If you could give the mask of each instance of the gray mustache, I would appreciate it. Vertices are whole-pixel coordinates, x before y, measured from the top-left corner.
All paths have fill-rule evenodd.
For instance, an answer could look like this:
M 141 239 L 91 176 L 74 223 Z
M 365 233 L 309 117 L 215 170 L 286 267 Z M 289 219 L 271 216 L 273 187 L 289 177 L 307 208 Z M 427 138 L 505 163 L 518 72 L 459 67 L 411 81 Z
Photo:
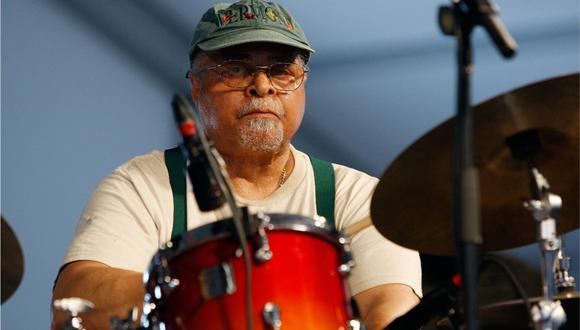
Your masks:
M 285 116 L 285 112 L 281 102 L 271 99 L 251 98 L 249 102 L 237 109 L 236 116 L 240 118 L 247 114 L 257 110 L 267 110 L 272 112 L 281 118 Z

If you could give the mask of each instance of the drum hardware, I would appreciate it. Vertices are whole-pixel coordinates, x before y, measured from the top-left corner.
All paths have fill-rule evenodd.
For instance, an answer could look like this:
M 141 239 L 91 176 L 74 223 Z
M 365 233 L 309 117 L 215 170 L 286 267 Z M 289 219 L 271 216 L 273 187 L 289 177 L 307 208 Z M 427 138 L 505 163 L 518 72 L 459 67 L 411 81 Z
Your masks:
M 561 242 L 557 235 L 555 216 L 563 206 L 561 197 L 551 192 L 550 186 L 547 180 L 534 165 L 534 159 L 541 150 L 540 138 L 537 129 L 529 129 L 507 137 L 506 142 L 509 147 L 514 158 L 527 163 L 532 198 L 523 202 L 524 207 L 531 212 L 537 223 L 537 237 L 541 255 L 541 274 L 543 299 L 533 306 L 531 312 L 534 323 L 543 330 L 557 329 L 566 322 L 566 314 L 559 301 L 554 301 L 554 296 L 556 292 L 555 275 L 555 266 L 558 252 L 561 251 Z
M 143 312 L 141 318 L 141 324 L 147 329 L 155 330 L 164 328 L 164 324 L 159 319 L 158 310 L 163 304 L 164 300 L 174 289 L 178 287 L 180 283 L 179 279 L 172 277 L 169 270 L 167 256 L 162 253 L 158 253 L 153 258 L 151 263 L 152 267 L 144 272 L 143 279 L 146 291 L 142 308 Z M 160 251 L 168 251 L 174 246 L 171 241 L 160 247 Z M 151 278 L 153 272 L 158 276 Z
M 272 251 L 271 251 L 267 235 L 265 229 L 270 222 L 270 217 L 265 214 L 260 212 L 256 216 L 257 226 L 258 242 L 256 251 L 254 257 L 257 262 L 262 263 L 271 260 L 273 255 Z
M 575 278 L 569 274 L 570 266 L 570 258 L 565 253 L 564 248 L 563 239 L 564 238 L 560 237 L 560 241 L 562 242 L 561 246 L 558 252 L 557 259 L 555 266 L 554 277 L 555 284 L 558 292 L 565 292 L 574 290 L 576 287 Z
M 273 330 L 280 330 L 282 325 L 281 317 L 280 316 L 281 312 L 279 306 L 271 302 L 267 302 L 264 306 L 262 314 L 265 322 L 267 326 L 268 326 Z
M 566 315 L 560 301 L 546 300 L 542 300 L 532 307 L 532 314 L 535 324 L 540 325 L 540 329 L 545 330 L 550 330 L 559 329 L 566 321 Z
M 543 330 L 548 330 L 557 329 L 566 322 L 566 315 L 564 310 L 559 301 L 554 301 L 553 299 L 556 292 L 554 277 L 554 266 L 556 259 L 557 253 L 560 249 L 560 241 L 556 235 L 556 222 L 554 215 L 561 207 L 562 201 L 559 196 L 549 192 L 549 186 L 547 181 L 536 168 L 530 166 L 530 179 L 532 183 L 532 189 L 535 195 L 533 199 L 524 202 L 525 208 L 532 212 L 534 218 L 537 222 L 538 237 L 541 254 L 542 264 L 542 283 L 543 299 L 532 307 L 532 316 L 535 323 Z
M 134 330 L 133 325 L 137 322 L 138 318 L 138 314 L 139 310 L 137 306 L 136 306 L 129 310 L 129 311 L 126 318 L 124 319 L 119 319 L 121 318 L 115 316 L 110 319 L 109 323 L 112 329 L 117 330 Z
M 156 298 L 148 292 L 146 292 L 144 298 L 144 302 L 142 308 L 141 325 L 146 329 L 160 329 L 162 323 L 159 319 L 157 310 L 158 306 L 162 301 Z
M 202 296 L 207 300 L 223 296 L 227 294 L 230 295 L 236 292 L 237 288 L 234 280 L 233 269 L 230 263 L 222 263 L 216 266 L 207 268 L 202 270 L 199 276 L 199 284 Z
M 179 279 L 173 278 L 170 273 L 167 257 L 161 254 L 159 261 L 159 266 L 157 270 L 159 275 L 157 281 L 154 292 L 156 299 L 161 299 L 165 296 L 169 295 L 180 283 Z M 170 243 L 167 247 L 168 248 L 172 247 Z
M 351 270 L 355 267 L 355 263 L 350 246 L 351 241 L 350 237 L 340 231 L 338 234 L 338 242 L 342 247 L 342 252 L 340 256 L 340 264 L 338 268 L 338 273 L 345 277 L 349 275 L 353 271 Z
M 515 300 L 496 303 L 482 307 L 481 311 L 482 321 L 482 329 L 487 330 L 528 330 L 532 328 L 527 321 L 530 311 L 526 306 L 523 300 Z M 553 298 L 563 307 L 567 315 L 567 321 L 559 329 L 571 330 L 575 330 L 579 329 L 579 299 L 580 293 L 576 291 L 562 293 L 558 294 Z M 538 303 L 543 301 L 544 297 L 536 297 L 529 300 L 533 303 Z
M 524 202 L 525 208 L 532 212 L 534 218 L 537 222 L 538 237 L 542 260 L 542 281 L 543 293 L 546 298 L 551 299 L 556 292 L 554 280 L 553 269 L 556 259 L 556 255 L 560 248 L 560 241 L 556 235 L 556 221 L 553 215 L 561 208 L 562 202 L 560 197 L 548 191 L 549 187 L 544 177 L 535 168 L 531 168 L 533 182 L 537 184 L 540 189 L 540 199 L 533 199 Z
M 365 325 L 361 321 L 357 319 L 352 319 L 354 320 L 350 320 L 347 322 L 347 326 L 346 329 L 349 330 L 364 330 L 366 329 Z
M 52 303 L 56 309 L 67 312 L 68 318 L 64 326 L 63 330 L 86 330 L 82 324 L 82 318 L 77 314 L 92 311 L 94 308 L 94 304 L 87 300 L 74 297 L 69 298 L 65 298 L 56 300 Z
M 351 308 L 352 312 L 352 318 L 348 321 L 346 326 L 346 330 L 366 330 L 366 325 L 361 320 L 361 314 L 356 301 L 353 297 L 351 297 L 349 307 Z M 369 220 L 370 222 L 370 217 Z
M 144 297 L 143 310 L 141 318 L 141 324 L 142 328 L 147 329 L 154 330 L 165 329 L 165 324 L 160 320 L 159 315 L 157 308 L 161 300 L 154 298 L 150 293 L 146 293 Z
M 314 225 L 318 227 L 325 228 L 327 225 L 327 221 L 325 217 L 323 216 L 317 215 L 313 215 Z

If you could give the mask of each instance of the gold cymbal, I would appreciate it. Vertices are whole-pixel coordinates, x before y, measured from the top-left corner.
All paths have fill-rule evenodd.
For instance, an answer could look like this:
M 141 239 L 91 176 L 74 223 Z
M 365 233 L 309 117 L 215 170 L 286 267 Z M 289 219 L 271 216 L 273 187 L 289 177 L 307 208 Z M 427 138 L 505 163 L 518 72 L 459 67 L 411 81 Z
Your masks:
M 495 97 L 474 107 L 473 115 L 474 162 L 479 172 L 480 186 L 482 235 L 484 241 L 481 247 L 482 251 L 493 251 L 522 246 L 536 241 L 536 223 L 531 214 L 522 205 L 522 199 L 529 199 L 531 195 L 526 162 L 513 158 L 505 139 L 517 133 L 532 129 L 537 130 L 542 147 L 535 159 L 536 166 L 549 182 L 552 192 L 562 197 L 563 206 L 556 218 L 558 233 L 564 233 L 579 227 L 578 219 L 579 187 L 579 75 L 577 73 L 531 84 Z M 452 168 L 454 117 L 426 134 L 404 151 L 385 171 L 373 195 L 371 207 L 371 214 L 374 225 L 387 238 L 400 245 L 433 255 L 455 255 L 454 247 L 452 209 Z
M 1 303 L 4 303 L 7 299 L 11 297 L 18 287 L 22 279 L 24 268 L 24 260 L 22 251 L 14 232 L 2 216 L 1 218 Z

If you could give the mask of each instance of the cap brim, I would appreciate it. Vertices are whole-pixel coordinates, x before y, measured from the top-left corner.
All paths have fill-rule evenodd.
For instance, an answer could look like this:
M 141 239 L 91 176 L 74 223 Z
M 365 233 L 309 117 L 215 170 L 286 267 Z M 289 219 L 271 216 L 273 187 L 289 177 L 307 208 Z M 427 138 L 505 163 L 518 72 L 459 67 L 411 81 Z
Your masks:
M 313 53 L 316 52 L 311 47 L 305 44 L 287 36 L 284 34 L 273 30 L 265 29 L 250 29 L 246 31 L 235 31 L 198 43 L 197 46 L 204 51 L 212 51 L 221 49 L 232 46 L 254 42 L 268 42 L 286 45 L 306 50 Z

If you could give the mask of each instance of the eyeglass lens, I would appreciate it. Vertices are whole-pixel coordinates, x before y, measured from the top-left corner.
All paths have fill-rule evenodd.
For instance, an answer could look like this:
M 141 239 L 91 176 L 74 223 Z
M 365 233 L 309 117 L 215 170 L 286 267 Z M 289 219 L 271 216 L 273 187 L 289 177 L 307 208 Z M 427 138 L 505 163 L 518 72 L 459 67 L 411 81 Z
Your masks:
M 265 70 L 272 84 L 276 89 L 286 91 L 292 91 L 296 89 L 301 85 L 305 71 L 302 66 L 294 63 L 276 63 L 266 67 L 258 67 Z M 219 72 L 222 80 L 227 86 L 235 88 L 244 88 L 250 85 L 257 68 L 254 64 L 242 61 L 228 61 L 220 65 Z

